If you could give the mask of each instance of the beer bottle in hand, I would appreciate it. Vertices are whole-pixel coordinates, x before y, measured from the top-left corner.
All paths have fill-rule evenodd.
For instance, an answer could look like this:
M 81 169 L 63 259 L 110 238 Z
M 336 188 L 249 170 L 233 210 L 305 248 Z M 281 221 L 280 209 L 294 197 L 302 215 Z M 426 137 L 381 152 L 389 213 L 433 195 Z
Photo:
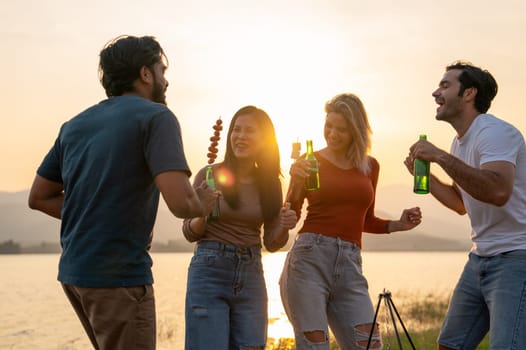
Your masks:
M 414 159 L 414 167 L 413 171 L 414 177 L 414 193 L 421 194 L 425 194 L 429 193 L 430 164 L 429 161 L 418 159 Z M 426 135 L 420 135 L 420 140 L 426 140 Z
M 305 179 L 305 189 L 310 191 L 311 190 L 318 190 L 320 187 L 319 173 L 318 162 L 314 154 L 313 149 L 312 140 L 306 140 L 306 155 L 305 159 L 309 162 L 309 175 Z
M 214 190 L 217 190 L 214 178 L 213 170 L 211 165 L 206 166 L 206 173 L 205 173 L 207 185 Z M 220 212 L 219 205 L 219 198 L 216 198 L 213 209 L 210 213 L 207 218 L 207 221 L 214 221 L 218 220 Z

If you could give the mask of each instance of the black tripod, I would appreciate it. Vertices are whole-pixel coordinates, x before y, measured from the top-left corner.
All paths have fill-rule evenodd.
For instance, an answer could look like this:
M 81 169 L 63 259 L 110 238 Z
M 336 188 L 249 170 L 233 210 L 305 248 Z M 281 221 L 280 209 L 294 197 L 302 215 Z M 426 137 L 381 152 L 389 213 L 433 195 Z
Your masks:
M 397 339 L 400 350 L 404 349 L 403 348 L 397 326 L 394 316 L 393 309 L 398 319 L 413 350 L 416 350 L 411 338 L 392 300 L 391 296 L 391 292 L 384 289 L 383 293 L 379 294 L 379 300 L 377 306 L 372 324 L 371 330 L 369 336 L 366 350 L 369 350 L 370 345 L 372 338 L 373 333 L 376 323 L 377 317 L 380 307 L 383 298 L 388 309 Z

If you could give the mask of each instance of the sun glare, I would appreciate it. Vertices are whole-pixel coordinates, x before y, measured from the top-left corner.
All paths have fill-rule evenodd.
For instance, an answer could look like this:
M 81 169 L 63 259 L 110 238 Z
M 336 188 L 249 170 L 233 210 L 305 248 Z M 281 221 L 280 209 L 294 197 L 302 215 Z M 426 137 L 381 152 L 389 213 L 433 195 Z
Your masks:
M 223 167 L 222 167 L 216 172 L 217 180 L 222 186 L 230 186 L 234 183 L 234 178 L 231 172 L 227 169 Z

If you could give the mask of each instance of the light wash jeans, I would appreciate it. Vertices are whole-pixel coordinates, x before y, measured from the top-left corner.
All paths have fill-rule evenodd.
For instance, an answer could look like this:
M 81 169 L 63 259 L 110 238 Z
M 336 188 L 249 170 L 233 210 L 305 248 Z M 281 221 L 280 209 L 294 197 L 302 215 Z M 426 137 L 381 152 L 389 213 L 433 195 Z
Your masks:
M 490 350 L 526 350 L 526 250 L 516 250 L 490 257 L 481 257 L 471 253 L 458 283 L 454 291 L 438 342 L 443 345 L 453 349 L 464 350 L 474 350 L 489 330 Z
M 266 344 L 267 322 L 267 295 L 259 247 L 244 248 L 212 241 L 203 241 L 198 244 L 189 266 L 186 299 L 186 308 L 185 312 L 186 324 L 185 350 L 236 350 L 260 348 L 264 349 Z
M 295 332 L 296 348 L 300 350 L 313 349 L 329 349 L 328 332 L 329 325 L 341 349 L 365 349 L 367 346 L 359 346 L 357 342 L 367 342 L 370 332 L 361 332 L 354 328 L 359 325 L 371 324 L 374 318 L 374 310 L 368 291 L 368 284 L 362 272 L 362 261 L 360 248 L 353 243 L 336 238 L 313 233 L 300 233 L 287 257 L 280 281 L 280 291 L 285 310 Z M 326 342 L 320 343 L 313 343 L 305 337 L 304 332 L 323 331 L 326 336 Z M 377 335 L 372 339 L 379 341 L 381 337 Z

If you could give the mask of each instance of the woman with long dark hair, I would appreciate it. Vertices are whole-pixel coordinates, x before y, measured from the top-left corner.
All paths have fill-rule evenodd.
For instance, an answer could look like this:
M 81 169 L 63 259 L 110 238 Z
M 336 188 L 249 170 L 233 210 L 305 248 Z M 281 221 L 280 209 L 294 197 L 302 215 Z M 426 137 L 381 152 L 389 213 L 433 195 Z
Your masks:
M 273 124 L 265 111 L 253 106 L 245 106 L 235 113 L 229 127 L 224 162 L 212 165 L 216 184 L 221 193 L 219 219 L 211 221 L 204 217 L 186 219 L 183 224 L 183 232 L 188 241 L 197 243 L 194 255 L 189 266 L 186 299 L 186 349 L 199 350 L 264 349 L 266 344 L 267 320 L 267 295 L 261 259 L 262 241 L 267 251 L 275 251 L 284 246 L 289 238 L 288 230 L 294 227 L 297 221 L 295 212 L 283 206 L 282 189 L 280 178 L 280 157 Z M 194 185 L 198 186 L 205 178 L 206 166 L 195 176 Z

